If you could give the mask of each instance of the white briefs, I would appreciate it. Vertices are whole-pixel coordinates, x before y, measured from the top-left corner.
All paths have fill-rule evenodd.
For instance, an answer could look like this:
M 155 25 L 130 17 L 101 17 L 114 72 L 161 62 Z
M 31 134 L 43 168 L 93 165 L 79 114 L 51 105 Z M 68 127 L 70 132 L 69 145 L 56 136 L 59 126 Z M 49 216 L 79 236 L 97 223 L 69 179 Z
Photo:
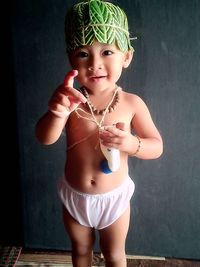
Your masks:
M 72 188 L 64 178 L 58 182 L 58 191 L 62 202 L 67 210 L 76 221 L 85 226 L 94 228 L 99 230 L 109 226 L 113 223 L 124 213 L 128 206 L 135 189 L 135 185 L 131 178 L 127 177 L 120 186 L 106 193 L 100 194 L 88 194 L 80 192 Z

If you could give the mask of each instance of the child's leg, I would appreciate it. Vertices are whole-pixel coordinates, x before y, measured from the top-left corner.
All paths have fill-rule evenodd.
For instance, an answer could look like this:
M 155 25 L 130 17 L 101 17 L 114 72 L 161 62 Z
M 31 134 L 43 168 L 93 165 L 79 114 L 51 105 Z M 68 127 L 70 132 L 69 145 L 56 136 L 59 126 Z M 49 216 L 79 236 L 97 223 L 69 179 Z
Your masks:
M 100 239 L 100 246 L 105 259 L 106 265 L 106 266 L 113 267 L 123 267 L 127 266 L 126 260 L 125 245 L 127 235 L 129 226 L 130 218 L 130 204 L 128 208 L 125 212 L 124 212 L 120 218 L 111 225 L 108 227 L 99 231 Z
M 68 233 L 72 243 L 72 262 L 74 267 L 78 267 L 79 266 L 84 267 L 88 267 L 92 266 L 93 247 L 95 240 L 95 233 L 93 228 L 87 227 L 81 225 L 69 214 L 67 210 L 63 207 L 63 215 L 64 223 L 66 230 Z

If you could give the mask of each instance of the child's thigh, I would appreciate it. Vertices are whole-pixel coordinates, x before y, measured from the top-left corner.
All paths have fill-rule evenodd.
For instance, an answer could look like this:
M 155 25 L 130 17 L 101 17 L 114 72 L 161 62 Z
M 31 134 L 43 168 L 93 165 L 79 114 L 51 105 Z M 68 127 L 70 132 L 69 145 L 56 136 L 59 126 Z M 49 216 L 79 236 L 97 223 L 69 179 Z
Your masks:
M 67 231 L 71 240 L 74 244 L 88 246 L 93 246 L 95 239 L 95 233 L 93 228 L 87 227 L 80 224 L 72 217 L 66 209 L 67 208 L 63 207 L 63 219 L 66 231 Z
M 125 244 L 128 231 L 129 227 L 130 219 L 130 204 L 129 206 L 125 212 L 111 225 L 106 228 L 99 230 L 100 242 L 100 246 L 102 250 L 110 251 L 115 250 L 124 250 L 125 248 Z

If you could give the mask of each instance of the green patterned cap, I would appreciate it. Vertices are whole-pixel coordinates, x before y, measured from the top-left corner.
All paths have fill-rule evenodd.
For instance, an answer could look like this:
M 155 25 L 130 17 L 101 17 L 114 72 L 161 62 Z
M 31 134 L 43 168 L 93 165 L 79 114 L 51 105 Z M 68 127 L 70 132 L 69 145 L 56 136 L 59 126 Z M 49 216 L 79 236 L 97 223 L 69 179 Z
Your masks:
M 91 45 L 96 40 L 99 42 L 109 44 L 113 44 L 115 43 L 122 52 L 126 52 L 130 50 L 134 51 L 133 47 L 131 46 L 129 33 L 127 16 L 121 8 L 109 2 L 105 2 L 101 0 L 90 0 L 76 4 L 67 12 L 65 20 L 65 33 L 67 49 L 67 53 L 71 51 L 78 47 L 86 45 Z

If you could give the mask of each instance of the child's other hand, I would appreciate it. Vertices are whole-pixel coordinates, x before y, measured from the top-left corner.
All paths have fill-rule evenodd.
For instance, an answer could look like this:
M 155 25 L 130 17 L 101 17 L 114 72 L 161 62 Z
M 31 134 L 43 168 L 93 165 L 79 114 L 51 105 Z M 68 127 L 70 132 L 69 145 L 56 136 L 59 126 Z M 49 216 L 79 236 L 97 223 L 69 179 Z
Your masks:
M 120 150 L 126 152 L 130 150 L 130 145 L 132 145 L 132 140 L 133 136 L 132 135 L 129 131 L 125 130 L 125 124 L 122 122 L 118 122 L 114 127 L 106 126 L 104 126 L 104 130 L 102 131 L 100 131 L 100 140 L 103 145 L 107 147 L 115 148 Z
M 86 98 L 77 90 L 73 87 L 74 82 L 74 78 L 78 75 L 78 71 L 77 70 L 73 70 L 66 74 L 66 75 L 64 79 L 64 83 L 58 87 L 52 96 L 49 102 L 49 109 L 52 113 L 58 117 L 63 118 L 67 117 L 71 112 L 75 110 L 80 103 L 84 103 L 86 102 Z

